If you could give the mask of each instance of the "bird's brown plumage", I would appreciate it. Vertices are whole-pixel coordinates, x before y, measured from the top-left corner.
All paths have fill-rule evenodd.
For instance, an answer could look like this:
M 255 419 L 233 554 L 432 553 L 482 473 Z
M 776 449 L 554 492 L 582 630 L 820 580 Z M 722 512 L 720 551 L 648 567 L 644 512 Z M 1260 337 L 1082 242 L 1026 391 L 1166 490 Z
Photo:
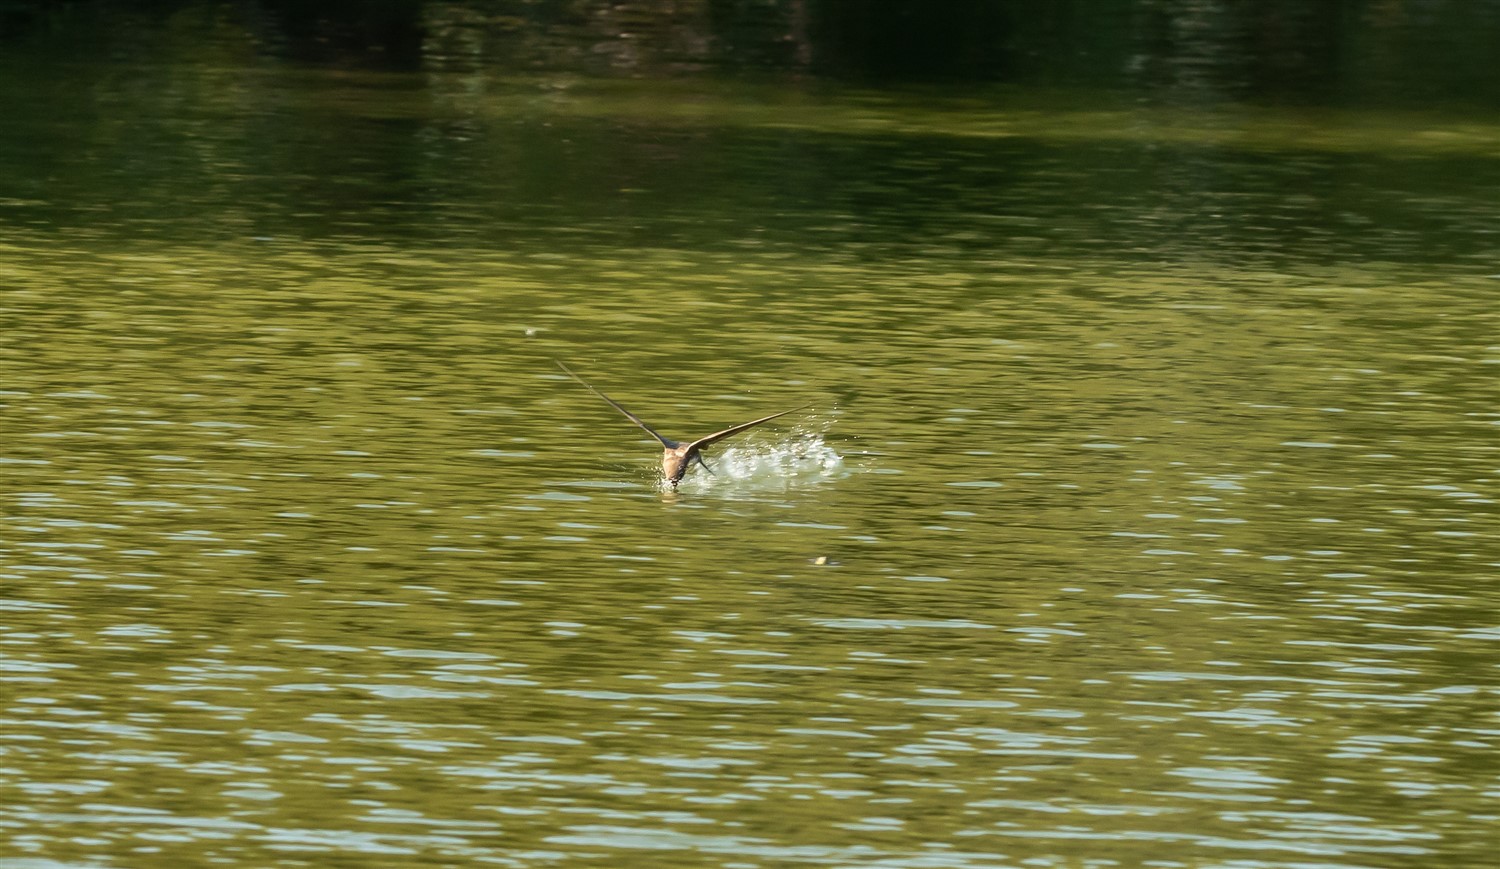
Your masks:
M 637 416 L 580 377 L 560 361 L 554 360 L 561 370 L 602 399 L 661 443 L 663 447 L 662 464 L 662 474 L 667 485 L 674 488 L 678 485 L 694 460 L 708 470 L 700 452 L 708 446 L 758 425 L 806 408 L 808 404 L 724 429 L 690 442 L 678 442 L 664 437 Z

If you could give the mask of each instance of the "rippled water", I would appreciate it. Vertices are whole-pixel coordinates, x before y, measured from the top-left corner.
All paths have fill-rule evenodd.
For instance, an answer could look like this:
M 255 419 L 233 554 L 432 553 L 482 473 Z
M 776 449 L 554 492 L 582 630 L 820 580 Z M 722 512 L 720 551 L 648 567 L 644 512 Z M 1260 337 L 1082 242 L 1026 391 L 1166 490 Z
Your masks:
M 313 75 L 271 86 L 263 153 L 212 125 L 169 138 L 162 174 L 89 174 L 127 150 L 104 137 L 63 152 L 13 201 L 0 253 L 0 780 L 6 865 L 635 865 L 988 867 L 1001 865 L 1482 866 L 1496 827 L 1497 482 L 1500 478 L 1500 349 L 1493 253 L 1496 130 L 1465 121 L 1372 143 L 1390 117 L 1350 114 L 1331 124 L 1262 109 L 1234 117 L 932 106 L 923 96 L 803 95 L 780 107 L 736 89 L 682 105 L 653 85 L 578 85 L 505 128 L 515 91 L 415 107 L 456 81 L 376 83 Z M 656 443 L 554 367 L 561 358 L 670 437 L 688 438 L 811 401 L 813 407 L 715 446 L 675 495 L 658 488 Z M 324 106 L 338 122 L 300 134 L 275 127 L 288 103 Z M 103 81 L 105 112 L 140 106 Z M 3 147 L 30 155 L 35 141 L 15 133 Z M 166 111 L 132 135 L 183 121 Z

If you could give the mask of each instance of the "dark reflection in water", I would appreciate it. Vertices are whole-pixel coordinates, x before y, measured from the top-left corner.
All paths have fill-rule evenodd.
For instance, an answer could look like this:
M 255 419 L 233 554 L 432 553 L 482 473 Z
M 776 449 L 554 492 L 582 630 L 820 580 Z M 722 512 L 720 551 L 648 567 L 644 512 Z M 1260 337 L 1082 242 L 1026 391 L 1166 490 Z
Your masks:
M 1391 2 L 1342 4 L 1273 0 L 1251 4 L 1213 0 L 1108 0 L 1037 3 L 999 0 L 954 0 L 938 5 L 912 0 L 869 3 L 840 0 L 723 0 L 677 3 L 392 0 L 310 4 L 287 0 L 187 0 L 106 6 L 13 0 L 0 11 L 0 37 L 14 45 L 41 44 L 48 54 L 88 58 L 228 57 L 346 70 L 475 73 L 496 71 L 654 77 L 714 75 L 809 78 L 883 84 L 987 82 L 1127 91 L 1159 104 L 1206 106 L 1229 100 L 1278 104 L 1424 106 L 1432 102 L 1492 105 L 1500 82 L 1490 56 L 1500 10 L 1491 0 L 1462 3 Z
M 1187 121 L 1144 114 L 1126 121 L 1108 113 L 1061 117 L 955 106 L 930 119 L 947 132 L 916 135 L 897 127 L 909 106 L 884 101 L 864 112 L 856 107 L 830 129 L 742 130 L 754 105 L 713 96 L 700 117 L 635 120 L 570 116 L 599 113 L 612 91 L 556 99 L 563 116 L 549 118 L 524 95 L 505 97 L 498 117 L 441 120 L 363 116 L 365 112 L 415 112 L 424 100 L 403 87 L 374 89 L 351 104 L 338 100 L 341 82 L 309 81 L 327 125 L 311 109 L 203 125 L 186 139 L 177 130 L 119 118 L 126 136 L 54 146 L 44 138 L 12 144 L 11 155 L 40 169 L 17 178 L 8 219 L 37 226 L 98 226 L 133 235 L 238 238 L 402 236 L 418 241 L 518 247 L 665 245 L 729 250 L 768 245 L 887 257 L 947 252 L 1058 259 L 1107 253 L 1149 262 L 1201 259 L 1275 267 L 1290 261 L 1378 260 L 1419 264 L 1490 260 L 1493 222 L 1484 205 L 1500 185 L 1494 161 L 1477 153 L 1400 143 L 1395 153 L 1371 152 L 1365 136 L 1381 134 L 1386 122 L 1350 121 L 1346 130 L 1264 115 Z M 772 124 L 808 125 L 816 105 L 765 109 Z M 892 129 L 876 136 L 859 131 L 867 122 Z M 167 119 L 188 107 L 159 106 Z M 1076 132 L 1070 124 L 1106 125 Z M 494 112 L 473 102 L 464 111 Z
M 916 22 L 910 57 L 885 52 L 910 5 L 427 3 L 4 6 L 0 79 L 0 551 L 0 817 L 12 858 L 44 864 L 883 865 L 1484 865 L 1493 826 L 1495 571 L 1497 129 L 1489 116 L 1411 103 L 1494 75 L 1468 55 L 1495 5 L 1365 4 L 1339 18 L 1304 4 L 1139 3 L 988 5 L 970 32 Z M 620 399 L 669 431 L 703 431 L 810 400 L 813 411 L 725 446 L 672 498 L 655 487 L 653 443 L 555 370 L 553 357 L 579 363 Z

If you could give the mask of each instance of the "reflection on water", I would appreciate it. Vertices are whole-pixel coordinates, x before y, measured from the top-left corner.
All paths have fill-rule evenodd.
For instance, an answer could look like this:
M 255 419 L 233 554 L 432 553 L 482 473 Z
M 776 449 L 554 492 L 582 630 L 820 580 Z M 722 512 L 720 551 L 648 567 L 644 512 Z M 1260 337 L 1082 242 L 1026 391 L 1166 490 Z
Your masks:
M 1059 107 L 1017 111 L 885 93 L 781 94 L 729 89 L 695 104 L 655 84 L 583 84 L 557 95 L 528 82 L 462 97 L 442 78 L 228 75 L 209 64 L 198 73 L 241 89 L 167 90 L 104 79 L 94 138 L 41 149 L 59 116 L 25 112 L 0 135 L 19 193 L 0 203 L 0 631 L 0 813 L 17 865 L 353 863 L 990 866 L 1011 864 L 1482 865 L 1493 825 L 1496 400 L 1494 129 L 1461 120 L 1372 141 L 1391 116 Z M 554 357 L 600 372 L 613 396 L 682 435 L 811 400 L 807 415 L 716 446 L 673 498 L 658 492 L 653 442 L 555 371 Z

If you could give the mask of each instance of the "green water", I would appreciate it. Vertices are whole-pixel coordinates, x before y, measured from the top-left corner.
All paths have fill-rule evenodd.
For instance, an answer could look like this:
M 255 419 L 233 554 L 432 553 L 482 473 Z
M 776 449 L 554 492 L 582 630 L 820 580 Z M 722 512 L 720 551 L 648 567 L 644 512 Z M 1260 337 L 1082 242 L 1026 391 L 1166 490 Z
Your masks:
M 241 58 L 212 46 L 199 57 L 7 61 L 0 300 L 0 863 L 30 866 L 1424 866 L 1485 865 L 1495 840 L 1500 326 L 1496 297 L 1500 126 L 1464 113 L 1136 105 L 1097 93 L 967 91 L 458 72 L 362 73 Z M 555 368 L 559 358 L 670 437 L 686 438 L 809 402 L 810 408 L 716 446 L 674 495 L 656 485 L 656 443 Z

